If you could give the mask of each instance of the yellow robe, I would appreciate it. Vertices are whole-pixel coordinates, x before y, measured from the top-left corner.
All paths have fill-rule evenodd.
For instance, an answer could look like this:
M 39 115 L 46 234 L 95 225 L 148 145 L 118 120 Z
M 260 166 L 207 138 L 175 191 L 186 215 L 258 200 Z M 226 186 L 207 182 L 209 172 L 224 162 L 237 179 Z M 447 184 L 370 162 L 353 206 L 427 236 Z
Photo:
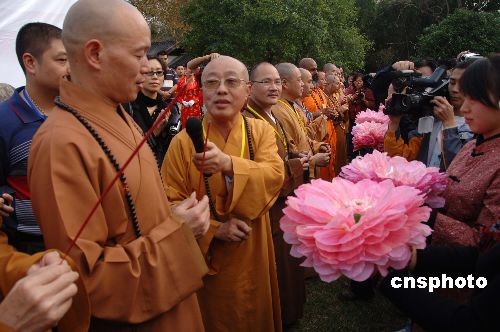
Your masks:
M 213 238 L 217 228 L 221 223 L 212 219 L 209 231 L 199 240 L 199 244 L 210 270 L 209 275 L 204 278 L 205 287 L 198 291 L 198 297 L 206 331 L 281 331 L 280 306 L 274 252 L 268 211 L 275 201 L 281 189 L 284 174 L 283 163 L 277 152 L 276 142 L 272 128 L 265 122 L 253 119 L 248 119 L 255 156 L 254 161 L 250 160 L 248 145 L 245 140 L 244 158 L 240 157 L 243 133 L 241 127 L 242 118 L 240 115 L 226 142 L 214 125 L 210 128 L 209 140 L 215 144 L 225 153 L 231 156 L 234 173 L 232 186 L 227 190 L 225 180 L 221 173 L 209 176 L 210 189 L 218 214 L 227 218 L 233 216 L 247 222 L 252 229 L 248 239 L 240 242 L 226 242 Z M 181 201 L 198 189 L 199 173 L 192 161 L 194 146 L 184 129 L 172 141 L 162 166 L 162 173 L 168 198 L 172 201 Z M 211 118 L 209 113 L 204 118 L 204 128 Z M 202 183 L 200 195 L 206 192 Z
M 118 181 L 100 205 L 69 254 L 78 266 L 91 300 L 92 320 L 90 329 L 108 331 L 203 331 L 203 326 L 195 293 L 202 285 L 202 277 L 207 270 L 190 229 L 172 215 L 169 203 L 163 189 L 155 158 L 150 148 L 144 145 L 125 171 L 129 189 L 134 202 L 142 236 L 136 238 L 129 215 L 122 184 Z M 43 233 L 45 243 L 48 248 L 66 249 L 97 200 L 117 173 L 101 148 L 85 127 L 69 112 L 56 108 L 34 137 L 29 159 L 28 176 L 34 211 Z M 67 81 L 62 81 L 60 90 L 62 101 L 74 108 L 90 122 L 111 151 L 119 164 L 123 165 L 142 137 L 131 117 L 120 108 L 115 108 L 90 91 Z

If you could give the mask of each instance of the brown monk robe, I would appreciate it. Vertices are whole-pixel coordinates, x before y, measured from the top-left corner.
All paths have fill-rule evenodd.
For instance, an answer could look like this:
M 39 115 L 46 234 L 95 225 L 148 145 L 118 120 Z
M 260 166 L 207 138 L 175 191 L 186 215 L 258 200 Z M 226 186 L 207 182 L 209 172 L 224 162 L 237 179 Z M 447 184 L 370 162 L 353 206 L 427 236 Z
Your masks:
M 281 82 L 279 74 L 273 65 L 264 62 L 254 67 L 250 75 L 252 83 L 248 103 L 243 115 L 265 121 L 273 127 L 279 154 L 284 163 L 285 169 L 285 180 L 279 196 L 269 211 L 276 259 L 281 308 L 282 323 L 284 327 L 290 326 L 303 316 L 303 307 L 305 300 L 304 268 L 299 265 L 303 260 L 290 256 L 291 246 L 283 240 L 283 232 L 278 224 L 283 214 L 283 210 L 287 196 L 293 194 L 293 190 L 303 183 L 303 169 L 301 159 L 290 157 L 288 138 L 283 127 L 273 115 L 270 108 L 278 102 L 281 91 Z
M 318 178 L 318 173 L 315 166 L 322 167 L 328 165 L 330 154 L 329 152 L 321 152 L 329 149 L 325 143 L 313 140 L 307 136 L 307 131 L 306 126 L 307 120 L 303 111 L 293 100 L 301 98 L 303 91 L 304 84 L 302 80 L 300 70 L 294 65 L 290 63 L 281 63 L 276 66 L 282 80 L 282 92 L 281 97 L 276 105 L 272 107 L 273 113 L 282 125 L 289 138 L 290 148 L 292 156 L 298 156 L 309 155 L 309 178 Z
M 0 297 L 4 297 L 15 285 L 17 281 L 26 276 L 28 269 L 42 258 L 48 251 L 40 252 L 33 255 L 29 255 L 16 251 L 16 249 L 9 245 L 7 237 L 4 233 L 0 231 Z M 90 318 L 90 304 L 83 284 L 80 277 L 77 282 L 78 292 L 73 298 L 71 307 L 59 322 L 57 326 L 58 331 L 67 332 L 80 332 L 88 331 Z M 0 331 L 11 331 L 8 327 L 0 324 Z M 71 259 L 67 258 L 69 265 L 74 269 L 75 267 Z M 0 215 L 0 226 L 2 221 Z
M 202 74 L 203 96 L 207 112 L 203 120 L 204 133 L 208 136 L 206 153 L 195 153 L 193 143 L 184 130 L 173 139 L 162 167 L 162 173 L 168 198 L 175 202 L 183 199 L 200 188 L 199 194 L 208 193 L 211 201 L 211 225 L 209 231 L 198 242 L 210 270 L 204 281 L 204 287 L 197 293 L 206 331 L 281 331 L 280 304 L 275 259 L 268 211 L 278 197 L 284 178 L 283 162 L 277 152 L 276 142 L 272 127 L 264 121 L 244 118 L 240 113 L 248 95 L 248 73 L 242 62 L 230 57 L 222 56 L 208 63 Z M 212 174 L 200 185 L 200 168 L 206 174 Z
M 341 85 L 337 75 L 327 75 L 327 83 L 325 89 L 326 94 L 328 97 L 332 106 L 332 109 L 340 115 L 334 123 L 334 127 L 336 134 L 336 143 L 335 156 L 334 171 L 337 176 L 340 172 L 342 167 L 348 164 L 347 150 L 346 133 L 348 126 L 348 118 L 347 114 L 348 106 L 344 100 Z
M 34 137 L 29 160 L 28 176 L 34 211 L 41 227 L 47 247 L 66 250 L 94 205 L 116 174 L 115 164 L 123 165 L 143 137 L 132 119 L 119 105 L 127 101 L 134 100 L 149 69 L 146 53 L 150 45 L 150 33 L 146 22 L 137 9 L 129 4 L 118 0 L 82 0 L 73 5 L 66 16 L 63 29 L 63 38 L 71 70 L 71 81 L 61 81 L 60 102 Z M 69 254 L 78 267 L 90 297 L 92 318 L 91 331 L 204 331 L 195 291 L 202 286 L 202 277 L 207 270 L 191 230 L 184 222 L 173 215 L 164 192 L 153 152 L 145 145 L 132 160 L 121 179 L 114 184 L 94 214 Z

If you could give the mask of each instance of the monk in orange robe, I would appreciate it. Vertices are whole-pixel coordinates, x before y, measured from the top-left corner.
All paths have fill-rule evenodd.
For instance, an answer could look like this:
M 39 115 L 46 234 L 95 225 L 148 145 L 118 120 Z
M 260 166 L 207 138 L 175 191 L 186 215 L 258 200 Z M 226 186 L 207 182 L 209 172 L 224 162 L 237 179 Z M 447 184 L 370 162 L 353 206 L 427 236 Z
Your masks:
M 334 114 L 332 111 L 330 100 L 324 92 L 321 84 L 319 82 L 324 82 L 324 72 L 318 72 L 318 81 L 309 94 L 303 96 L 302 101 L 304 105 L 312 114 L 326 120 L 324 121 L 325 131 L 325 135 L 322 139 L 322 141 L 328 143 L 331 148 L 331 156 L 328 166 L 320 168 L 320 177 L 324 180 L 331 181 L 336 174 L 334 170 L 337 140 L 333 119 Z
M 60 98 L 50 116 L 34 137 L 29 158 L 28 175 L 34 211 L 43 233 L 46 246 L 65 251 L 105 189 L 143 137 L 133 120 L 119 104 L 136 99 L 148 67 L 146 53 L 150 46 L 150 32 L 146 21 L 137 9 L 126 2 L 118 0 L 80 0 L 72 6 L 65 19 L 62 36 L 71 69 L 71 81 L 61 80 Z M 190 219 L 183 213 L 174 214 L 164 192 L 154 156 L 148 146 L 144 145 L 100 203 L 69 254 L 79 269 L 90 298 L 92 319 L 90 329 L 94 331 L 204 331 L 201 315 L 195 293 L 202 285 L 202 278 L 207 269 L 196 243 Z M 198 221 L 202 224 L 209 222 L 208 215 Z M 205 207 L 208 213 L 208 198 Z
M 221 56 L 209 62 L 202 74 L 202 89 L 207 113 L 202 122 L 204 134 L 209 136 L 205 153 L 195 153 L 193 143 L 184 129 L 172 141 L 162 167 L 162 173 L 168 198 L 173 202 L 181 201 L 199 189 L 198 195 L 207 194 L 210 198 L 211 212 L 210 229 L 198 242 L 210 272 L 204 279 L 204 287 L 197 292 L 206 331 L 281 331 L 280 305 L 273 245 L 268 211 L 278 197 L 284 178 L 283 162 L 278 153 L 273 129 L 267 122 L 244 117 L 240 112 L 244 106 L 249 90 L 249 77 L 245 65 L 231 57 Z M 205 174 L 203 182 L 200 177 L 200 170 Z
M 332 109 L 336 112 L 337 116 L 333 121 L 334 127 L 336 134 L 336 143 L 335 156 L 334 171 L 337 176 L 340 172 L 342 167 L 348 163 L 347 153 L 346 130 L 348 127 L 348 118 L 347 114 L 348 108 L 348 103 L 343 97 L 343 93 L 338 76 L 333 74 L 327 76 L 327 83 L 325 89 L 326 95 L 328 96 Z

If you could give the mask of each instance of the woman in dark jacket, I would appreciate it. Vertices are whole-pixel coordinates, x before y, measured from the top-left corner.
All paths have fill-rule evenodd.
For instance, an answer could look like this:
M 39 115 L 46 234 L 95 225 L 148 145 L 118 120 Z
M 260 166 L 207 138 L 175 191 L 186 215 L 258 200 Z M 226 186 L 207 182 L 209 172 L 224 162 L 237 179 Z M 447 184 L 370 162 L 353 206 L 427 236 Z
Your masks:
M 162 62 L 156 57 L 152 57 L 148 56 L 148 60 L 150 69 L 146 74 L 146 78 L 136 100 L 131 103 L 132 117 L 145 134 L 150 129 L 162 111 L 167 107 L 167 103 L 159 93 L 160 90 L 163 85 L 165 68 Z M 173 136 L 178 132 L 177 123 L 173 122 L 179 122 L 179 111 L 176 105 L 171 109 L 170 113 L 149 138 L 148 142 L 152 149 L 157 159 L 160 166 Z

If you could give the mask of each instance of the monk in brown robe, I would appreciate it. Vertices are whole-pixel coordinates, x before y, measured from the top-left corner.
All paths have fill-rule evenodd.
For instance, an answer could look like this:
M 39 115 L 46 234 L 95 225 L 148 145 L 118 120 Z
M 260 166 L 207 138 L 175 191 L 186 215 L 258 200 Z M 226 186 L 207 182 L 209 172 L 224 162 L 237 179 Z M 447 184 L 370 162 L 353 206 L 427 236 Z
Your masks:
M 147 23 L 136 8 L 124 1 L 116 0 L 81 0 L 72 6 L 64 21 L 62 37 L 71 69 L 71 81 L 61 81 L 60 98 L 50 116 L 34 137 L 29 160 L 28 175 L 34 210 L 41 227 L 47 247 L 66 250 L 95 204 L 143 137 L 133 120 L 119 104 L 136 99 L 148 68 L 146 53 L 150 46 L 150 33 Z M 90 297 L 92 317 L 91 331 L 204 331 L 195 291 L 202 286 L 202 276 L 208 271 L 192 234 L 200 235 L 195 224 L 208 225 L 208 198 L 194 204 L 194 197 L 184 203 L 195 208 L 205 205 L 206 217 L 202 214 L 192 218 L 187 215 L 193 210 L 183 205 L 174 216 L 164 192 L 154 156 L 150 148 L 144 145 L 100 203 L 69 254 L 78 267 Z
M 279 296 L 272 236 L 268 211 L 278 197 L 284 178 L 283 162 L 278 153 L 273 129 L 267 122 L 244 117 L 240 112 L 244 106 L 249 92 L 249 77 L 246 68 L 239 60 L 226 56 L 221 56 L 209 62 L 202 74 L 202 92 L 207 112 L 202 122 L 204 135 L 209 135 L 205 153 L 195 153 L 194 146 L 186 131 L 182 131 L 173 139 L 162 167 L 162 173 L 168 198 L 175 202 L 184 199 L 199 188 L 201 192 L 209 194 L 211 205 L 210 229 L 198 242 L 210 271 L 204 279 L 204 287 L 197 292 L 206 331 L 281 331 L 281 324 Z M 200 169 L 204 174 L 204 182 L 200 177 Z
M 278 72 L 272 64 L 264 62 L 254 67 L 250 74 L 251 88 L 247 106 L 243 114 L 248 117 L 259 119 L 267 122 L 272 126 L 275 136 L 279 154 L 284 163 L 285 169 L 285 180 L 279 196 L 269 212 L 271 221 L 271 226 L 276 259 L 281 308 L 282 322 L 284 327 L 290 326 L 303 316 L 303 307 L 305 300 L 304 268 L 300 266 L 301 260 L 290 255 L 291 246 L 284 241 L 283 232 L 278 224 L 283 214 L 283 210 L 287 196 L 292 194 L 295 189 L 303 182 L 303 167 L 308 157 L 296 158 L 290 153 L 288 137 L 283 127 L 273 114 L 271 109 L 278 101 L 281 94 L 281 80 Z
M 305 113 L 295 101 L 302 97 L 304 83 L 303 83 L 300 71 L 296 66 L 290 63 L 281 63 L 276 66 L 282 80 L 282 90 L 281 97 L 273 108 L 273 113 L 283 126 L 290 139 L 290 148 L 293 153 L 299 155 L 300 157 L 309 156 L 309 178 L 317 178 L 316 167 L 323 167 L 328 165 L 330 156 L 329 146 L 323 142 L 319 142 L 312 139 L 307 135 L 307 119 Z

